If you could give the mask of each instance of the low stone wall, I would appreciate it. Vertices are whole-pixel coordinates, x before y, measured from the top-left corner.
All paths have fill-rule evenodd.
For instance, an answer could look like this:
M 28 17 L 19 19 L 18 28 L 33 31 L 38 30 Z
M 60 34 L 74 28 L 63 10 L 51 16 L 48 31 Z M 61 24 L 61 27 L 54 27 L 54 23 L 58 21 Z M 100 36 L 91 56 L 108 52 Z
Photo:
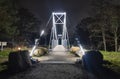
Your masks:
M 22 51 L 10 52 L 9 56 L 9 60 L 8 69 L 11 71 L 15 72 L 22 71 L 32 66 L 32 64 L 29 56 L 29 52 L 25 50 L 26 51 Z
M 84 54 L 86 55 L 83 55 L 82 60 L 83 67 L 88 71 L 94 73 L 101 73 L 102 69 L 103 59 L 103 55 L 98 51 L 88 51 Z

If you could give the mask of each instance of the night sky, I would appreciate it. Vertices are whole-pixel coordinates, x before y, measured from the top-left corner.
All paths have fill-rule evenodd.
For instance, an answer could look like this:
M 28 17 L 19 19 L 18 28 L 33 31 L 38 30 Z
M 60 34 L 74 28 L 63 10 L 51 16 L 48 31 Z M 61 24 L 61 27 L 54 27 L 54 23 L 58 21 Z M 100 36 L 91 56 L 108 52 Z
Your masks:
M 48 20 L 51 15 L 52 12 L 63 12 L 63 11 L 67 12 L 67 16 L 69 20 L 70 25 L 73 26 L 70 28 L 73 28 L 80 22 L 82 18 L 84 18 L 88 16 L 90 16 L 90 14 L 92 11 L 91 0 L 18 0 L 18 4 L 22 7 L 26 8 L 27 9 L 35 15 L 35 17 L 36 17 L 41 20 L 43 25 L 47 23 Z M 120 0 L 113 0 L 116 5 L 116 3 L 120 4 Z
M 90 4 L 90 0 L 19 0 L 20 5 L 25 8 L 29 9 L 29 11 L 33 13 L 34 15 L 35 13 L 35 16 L 41 20 L 42 20 L 43 23 L 46 23 L 50 16 L 52 12 L 63 12 L 63 11 L 67 12 L 67 16 L 71 22 L 73 26 L 74 25 L 76 25 L 79 21 L 80 23 L 81 18 L 88 16 L 89 16 L 89 12 L 91 9 Z

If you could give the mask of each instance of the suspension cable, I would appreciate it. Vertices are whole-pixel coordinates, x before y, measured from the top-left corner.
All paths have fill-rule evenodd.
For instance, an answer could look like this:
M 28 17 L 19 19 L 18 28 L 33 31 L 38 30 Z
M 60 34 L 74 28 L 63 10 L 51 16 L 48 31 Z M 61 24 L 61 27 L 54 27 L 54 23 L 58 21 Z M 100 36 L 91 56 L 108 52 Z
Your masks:
M 45 26 L 46 29 L 49 24 L 52 18 L 52 15 L 51 15 L 46 25 Z

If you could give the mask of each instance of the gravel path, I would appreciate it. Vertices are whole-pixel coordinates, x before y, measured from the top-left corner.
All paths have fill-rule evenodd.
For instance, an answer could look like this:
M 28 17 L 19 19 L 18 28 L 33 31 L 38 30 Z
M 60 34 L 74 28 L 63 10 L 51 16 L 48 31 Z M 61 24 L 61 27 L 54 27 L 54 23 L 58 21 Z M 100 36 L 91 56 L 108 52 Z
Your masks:
M 13 76 L 12 76 L 8 79 L 96 79 L 92 74 L 85 72 L 79 65 L 79 67 L 74 64 L 64 64 L 66 63 L 62 64 L 54 64 L 56 63 L 52 64 L 48 63 L 50 64 L 39 64 L 41 63 L 38 64 L 34 66 L 30 69 L 24 72 L 22 72 Z

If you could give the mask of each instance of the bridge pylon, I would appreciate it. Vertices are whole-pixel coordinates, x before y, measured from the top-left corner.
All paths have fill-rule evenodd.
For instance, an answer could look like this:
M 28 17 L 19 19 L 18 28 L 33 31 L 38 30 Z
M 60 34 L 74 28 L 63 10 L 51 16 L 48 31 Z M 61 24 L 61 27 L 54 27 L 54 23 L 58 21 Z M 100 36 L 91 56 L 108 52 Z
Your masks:
M 67 49 L 68 49 L 70 44 L 69 45 L 69 40 L 68 33 L 66 25 L 66 12 L 53 12 L 52 15 L 52 26 L 50 40 L 50 49 L 52 49 L 56 47 L 58 45 L 62 45 Z

